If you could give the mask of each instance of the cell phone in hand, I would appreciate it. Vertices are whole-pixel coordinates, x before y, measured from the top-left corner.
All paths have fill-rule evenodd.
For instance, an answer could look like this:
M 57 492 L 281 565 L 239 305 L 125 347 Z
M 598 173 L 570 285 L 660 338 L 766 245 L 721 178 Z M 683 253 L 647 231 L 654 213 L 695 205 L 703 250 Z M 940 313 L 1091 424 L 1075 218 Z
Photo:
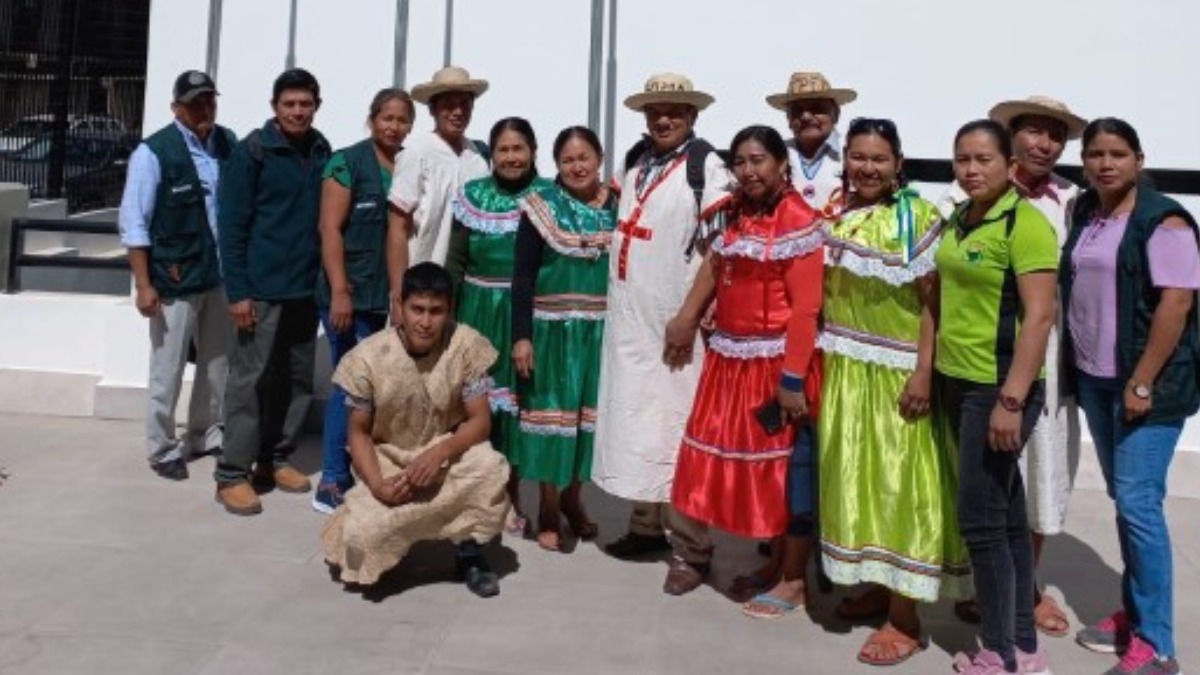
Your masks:
M 782 409 L 777 399 L 772 398 L 771 400 L 755 409 L 754 415 L 761 426 L 768 435 L 775 435 L 781 432 L 784 428 L 783 416 Z

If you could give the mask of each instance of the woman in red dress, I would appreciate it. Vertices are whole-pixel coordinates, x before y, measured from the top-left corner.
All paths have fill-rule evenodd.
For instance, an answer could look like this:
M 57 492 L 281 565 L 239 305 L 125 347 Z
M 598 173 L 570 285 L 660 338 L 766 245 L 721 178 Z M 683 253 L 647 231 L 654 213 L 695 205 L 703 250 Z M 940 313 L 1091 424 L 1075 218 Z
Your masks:
M 731 149 L 733 170 L 739 186 L 726 207 L 726 229 L 712 244 L 711 253 L 677 317 L 668 325 L 666 357 L 670 363 L 687 357 L 700 319 L 712 299 L 716 297 L 715 330 L 709 340 L 702 376 L 679 453 L 671 504 L 687 516 L 741 536 L 760 539 L 789 534 L 777 566 L 788 585 L 772 588 L 779 579 L 764 580 L 764 592 L 745 607 L 754 616 L 780 616 L 801 606 L 804 598 L 803 571 L 811 539 L 811 501 L 788 494 L 789 462 L 796 438 L 814 418 L 819 381 L 815 345 L 823 285 L 823 238 L 816 213 L 791 186 L 786 147 L 779 133 L 766 126 L 751 126 L 736 134 Z M 791 491 L 809 493 L 808 483 Z

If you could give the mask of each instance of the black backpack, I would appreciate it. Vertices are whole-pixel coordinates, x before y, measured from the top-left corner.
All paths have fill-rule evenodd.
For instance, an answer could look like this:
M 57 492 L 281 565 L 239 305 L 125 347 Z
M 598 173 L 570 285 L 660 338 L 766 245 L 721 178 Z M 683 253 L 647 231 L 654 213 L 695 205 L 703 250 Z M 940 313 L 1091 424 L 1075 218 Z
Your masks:
M 710 143 L 700 138 L 694 138 L 687 148 L 686 171 L 687 182 L 694 195 L 697 207 L 697 216 L 702 212 L 702 201 L 705 184 L 705 163 L 709 154 L 717 151 Z M 643 137 L 628 150 L 625 156 L 624 167 L 627 172 L 635 165 L 650 148 L 649 140 Z

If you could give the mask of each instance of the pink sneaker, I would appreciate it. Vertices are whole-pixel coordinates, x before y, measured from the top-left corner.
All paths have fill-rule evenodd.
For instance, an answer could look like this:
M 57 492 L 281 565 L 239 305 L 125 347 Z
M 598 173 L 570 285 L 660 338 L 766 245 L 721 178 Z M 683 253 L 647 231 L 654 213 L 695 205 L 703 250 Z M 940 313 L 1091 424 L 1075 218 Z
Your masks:
M 1048 660 L 1043 650 L 1039 647 L 1034 653 L 1027 653 L 1018 648 L 1016 651 L 1018 666 L 1018 670 L 1021 675 L 1052 675 Z
M 1131 630 L 1128 618 L 1124 610 L 1118 610 L 1111 615 L 1091 626 L 1086 627 L 1078 632 L 1076 636 L 1077 643 L 1090 650 L 1102 653 L 1123 653 L 1129 645 Z
M 954 670 L 961 675 L 1005 675 L 1010 671 L 1006 670 L 1002 657 L 997 653 L 988 649 L 982 648 L 972 656 L 961 652 L 954 657 Z
M 1134 634 L 1131 638 L 1129 644 L 1119 664 L 1105 673 L 1105 675 L 1180 675 L 1180 669 L 1175 659 L 1159 657 L 1152 646 Z

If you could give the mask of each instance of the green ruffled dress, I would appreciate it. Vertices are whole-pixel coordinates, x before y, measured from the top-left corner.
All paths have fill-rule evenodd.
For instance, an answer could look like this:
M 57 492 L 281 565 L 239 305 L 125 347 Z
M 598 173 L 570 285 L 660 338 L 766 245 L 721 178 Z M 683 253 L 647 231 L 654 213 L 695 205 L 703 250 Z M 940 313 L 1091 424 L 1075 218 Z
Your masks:
M 461 266 L 461 282 L 457 286 L 456 319 L 484 334 L 500 354 L 490 373 L 495 383 L 489 397 L 493 415 L 491 441 L 495 449 L 516 465 L 515 451 L 518 441 L 518 406 L 515 383 L 516 378 L 511 357 L 511 281 L 513 273 L 516 234 L 520 219 L 518 200 L 526 194 L 552 186 L 550 181 L 537 177 L 522 193 L 514 194 L 501 190 L 492 176 L 467 182 L 451 201 L 458 238 L 465 232 L 466 244 L 461 254 L 452 253 L 448 265 L 454 277 Z
M 824 373 L 819 431 L 820 535 L 824 569 L 833 581 L 847 586 L 872 581 L 918 601 L 934 602 L 940 597 L 969 597 L 971 591 L 967 553 L 959 533 L 956 511 L 957 461 L 938 439 L 930 416 L 909 423 L 899 415 L 898 402 L 907 380 L 916 367 L 921 308 L 916 281 L 935 270 L 934 257 L 943 229 L 935 205 L 906 192 L 901 200 L 846 213 L 827 228 L 824 324 L 818 346 L 824 351 Z
M 574 199 L 556 186 L 529 194 L 522 200 L 523 213 L 545 242 L 534 287 L 532 333 L 534 368 L 530 378 L 518 380 L 520 404 L 520 443 L 517 457 L 522 477 L 564 487 L 577 480 L 588 481 L 591 474 L 602 341 L 606 311 L 609 262 L 608 250 L 615 225 L 616 200 L 611 198 L 605 206 L 597 209 Z

